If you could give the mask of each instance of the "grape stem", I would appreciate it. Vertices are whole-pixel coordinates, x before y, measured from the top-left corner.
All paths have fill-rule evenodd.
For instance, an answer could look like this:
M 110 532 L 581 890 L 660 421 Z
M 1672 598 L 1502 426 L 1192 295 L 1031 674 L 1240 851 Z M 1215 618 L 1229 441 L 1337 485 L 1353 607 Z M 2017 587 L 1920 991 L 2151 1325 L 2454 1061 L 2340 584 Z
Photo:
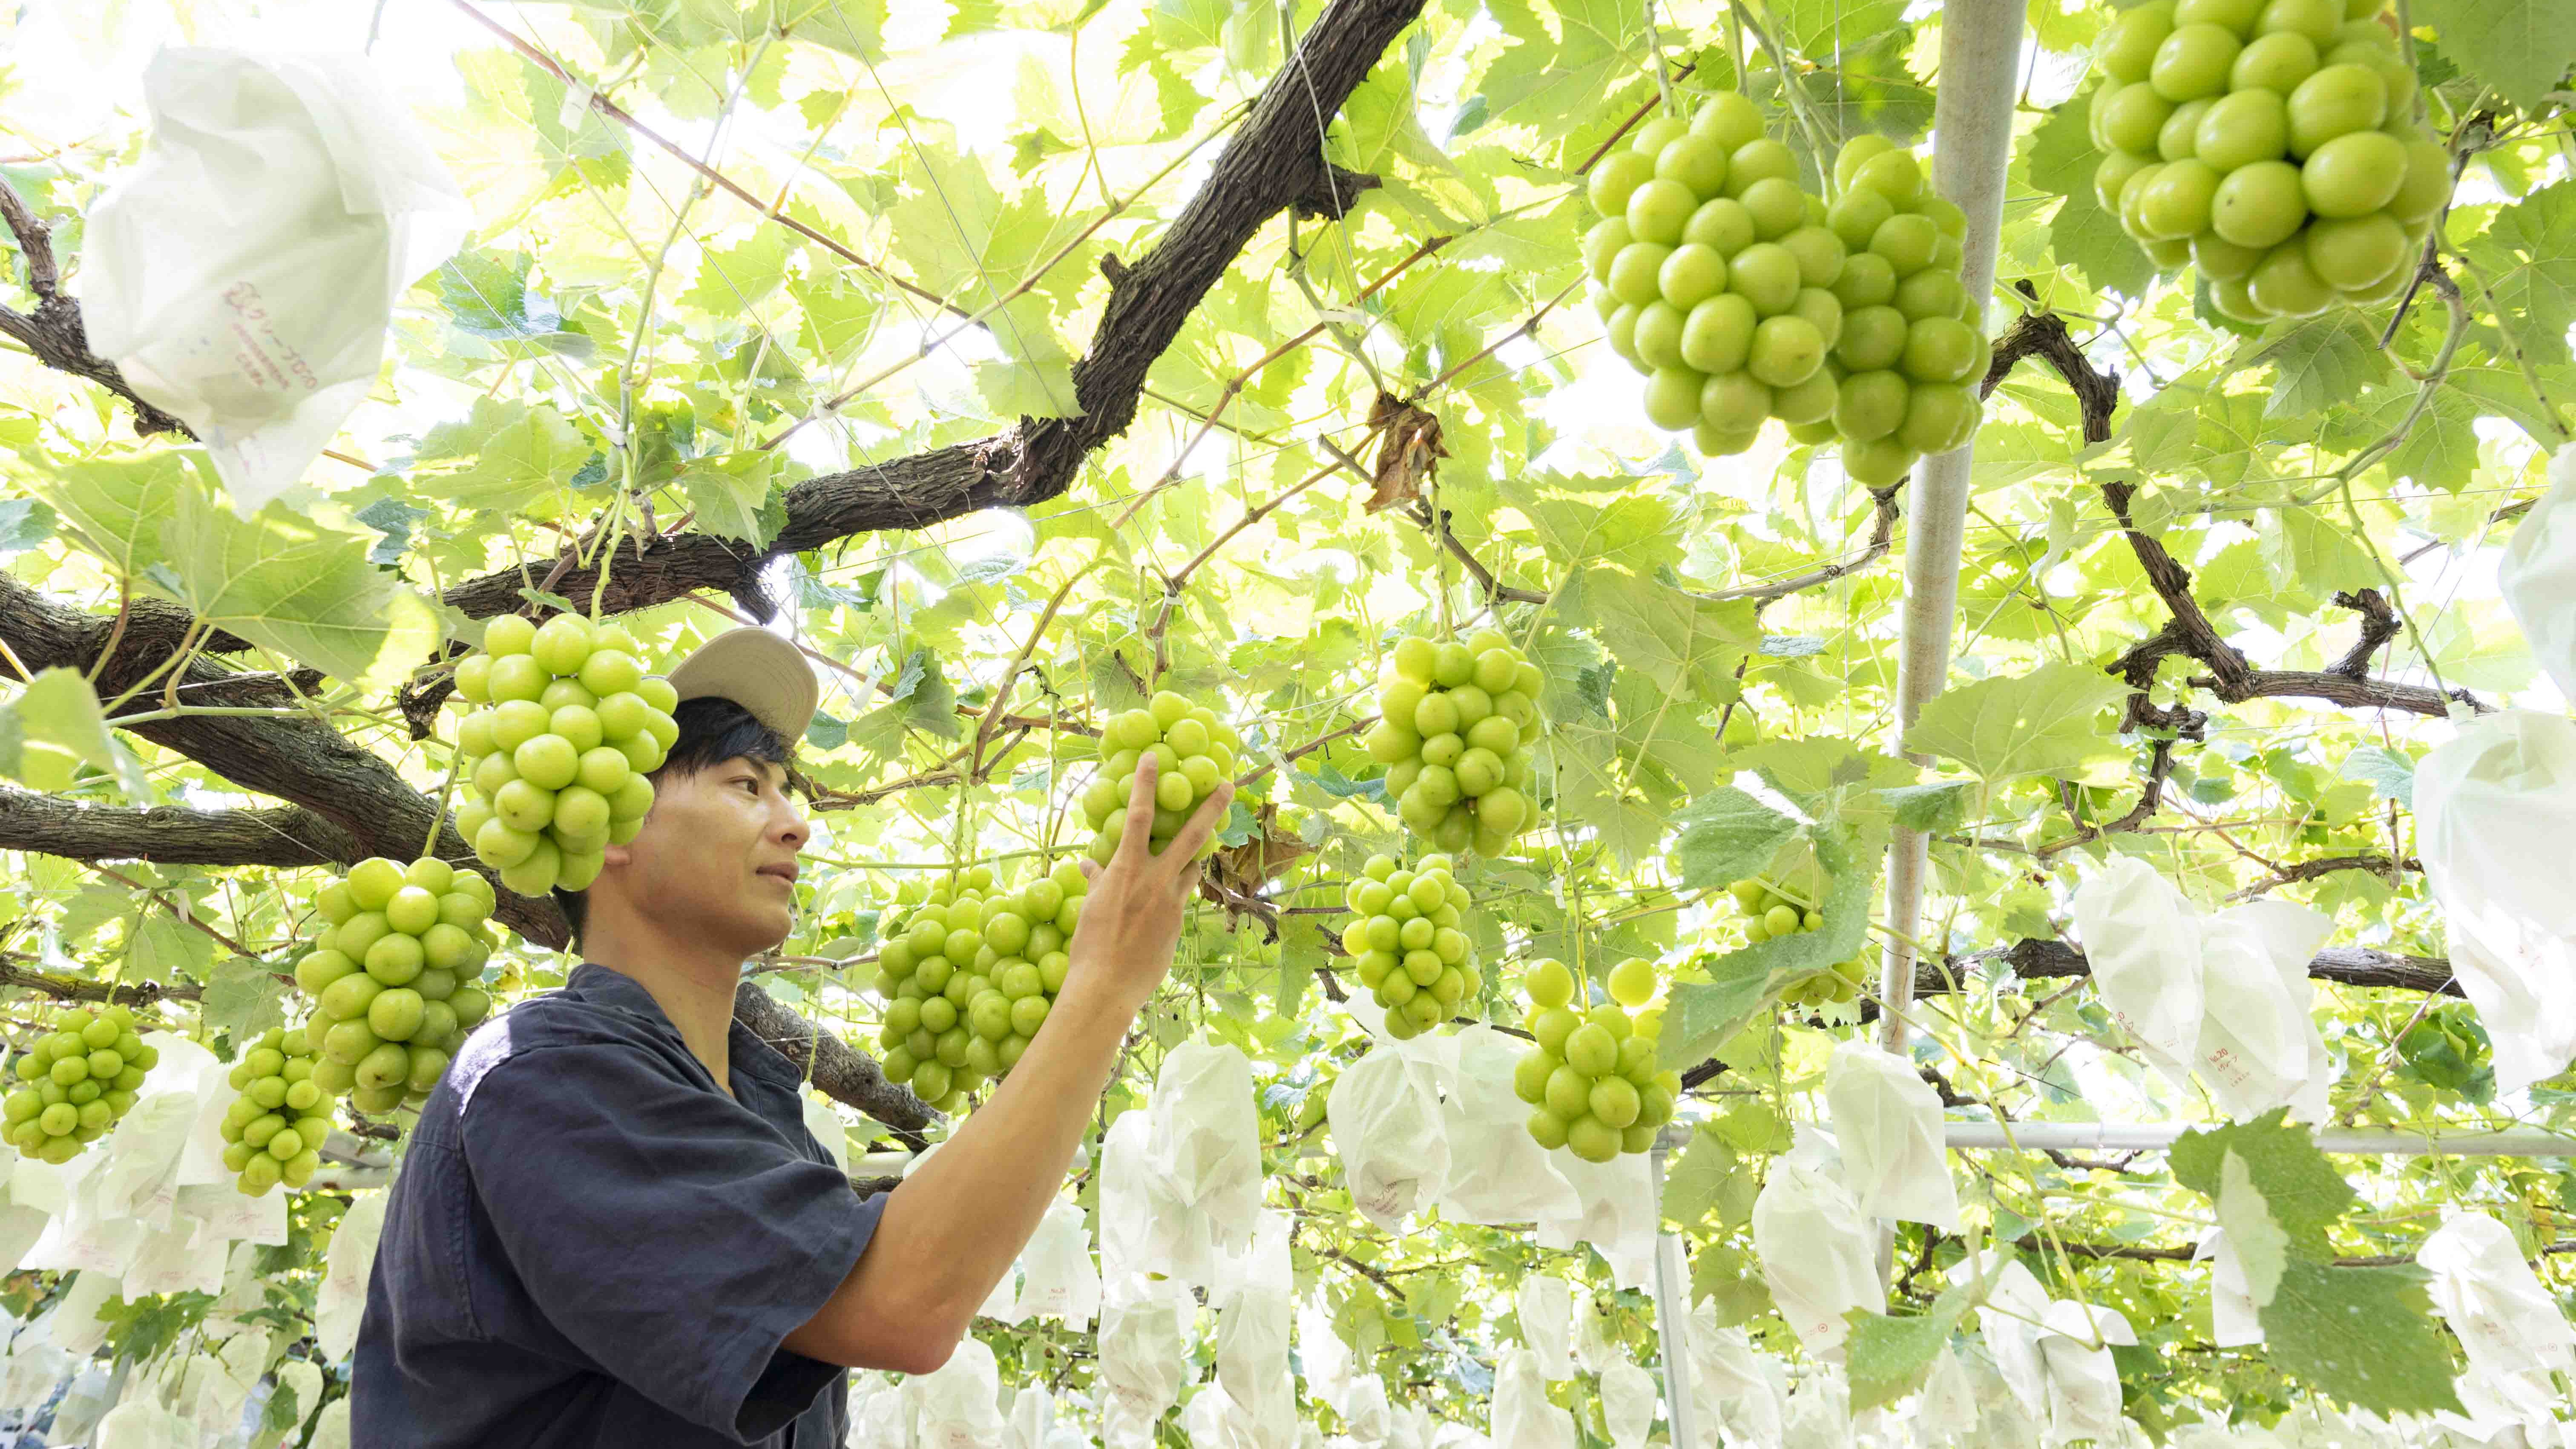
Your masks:
M 1823 127 L 1813 114 L 1786 56 L 1764 26 L 1754 16 L 1749 6 L 1740 1 L 1729 6 L 1729 13 L 1737 17 L 1743 29 L 1750 32 L 1771 62 L 1780 79 L 1784 100 L 1807 138 L 1821 173 L 1830 182 L 1833 152 Z M 1741 88 L 1742 78 L 1740 69 L 1736 84 Z
M 419 856 L 425 858 L 433 856 L 440 836 L 447 827 L 449 820 L 450 802 L 463 759 L 462 749 L 451 750 L 448 767 L 426 837 L 419 852 Z
M 1655 0 L 1643 0 L 1644 20 L 1650 60 L 1661 100 L 1662 113 L 1670 117 L 1676 113 L 1670 78 L 1662 56 Z

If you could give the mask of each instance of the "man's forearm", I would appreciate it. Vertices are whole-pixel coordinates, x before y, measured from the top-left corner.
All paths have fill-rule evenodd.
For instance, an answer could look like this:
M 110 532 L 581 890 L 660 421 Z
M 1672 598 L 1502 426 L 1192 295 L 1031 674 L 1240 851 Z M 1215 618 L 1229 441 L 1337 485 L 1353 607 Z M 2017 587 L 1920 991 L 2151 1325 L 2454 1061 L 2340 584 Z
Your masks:
M 973 1314 L 1012 1265 L 1063 1185 L 1067 1167 L 1110 1077 L 1137 1009 L 1113 990 L 1067 987 L 1042 1030 L 993 1093 L 940 1148 L 892 1191 L 873 1239 L 837 1298 L 898 1315 L 911 1335 L 938 1343 L 938 1359 L 968 1330 Z M 893 1367 L 847 1349 L 816 1356 Z M 791 1339 L 789 1345 L 811 1353 L 818 1346 Z M 879 1327 L 852 1323 L 853 1332 Z

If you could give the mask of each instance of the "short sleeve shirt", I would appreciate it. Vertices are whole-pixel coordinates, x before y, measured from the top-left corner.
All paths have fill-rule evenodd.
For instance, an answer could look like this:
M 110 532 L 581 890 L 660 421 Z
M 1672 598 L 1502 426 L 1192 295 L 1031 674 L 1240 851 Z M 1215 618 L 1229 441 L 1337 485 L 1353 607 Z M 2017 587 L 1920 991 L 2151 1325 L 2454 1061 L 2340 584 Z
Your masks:
M 886 1198 L 861 1199 L 804 1123 L 796 1068 L 737 1022 L 730 1035 L 731 1095 L 720 1089 L 643 986 L 615 969 L 584 962 L 559 991 L 522 1003 L 475 1029 L 424 1106 L 389 1201 L 352 1364 L 352 1442 L 372 1449 L 692 1449 L 696 1446 L 837 1449 L 847 1432 L 845 1371 L 781 1347 L 784 1338 L 816 1313 L 853 1268 L 878 1223 Z

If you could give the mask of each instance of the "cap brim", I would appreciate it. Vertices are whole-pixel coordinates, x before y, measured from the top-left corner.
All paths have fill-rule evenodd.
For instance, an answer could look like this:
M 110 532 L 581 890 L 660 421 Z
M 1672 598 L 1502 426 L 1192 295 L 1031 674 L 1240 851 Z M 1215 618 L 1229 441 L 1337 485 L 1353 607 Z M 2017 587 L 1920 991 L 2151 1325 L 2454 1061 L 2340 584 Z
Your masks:
M 819 705 L 820 685 L 800 649 L 786 638 L 756 625 L 733 628 L 706 641 L 666 676 L 680 700 L 704 697 L 726 698 L 742 706 L 792 746 L 802 739 Z

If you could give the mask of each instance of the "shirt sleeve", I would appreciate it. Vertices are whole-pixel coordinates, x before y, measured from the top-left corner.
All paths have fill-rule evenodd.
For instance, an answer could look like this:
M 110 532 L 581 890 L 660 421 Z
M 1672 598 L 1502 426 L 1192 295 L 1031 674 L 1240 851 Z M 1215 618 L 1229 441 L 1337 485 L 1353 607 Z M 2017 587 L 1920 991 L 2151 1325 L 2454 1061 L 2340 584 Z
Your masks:
M 641 1051 L 612 1044 L 540 1047 L 509 1058 L 480 1081 L 460 1125 L 467 1164 L 511 1266 L 554 1326 L 622 1383 L 680 1417 L 751 1443 L 792 1423 L 843 1370 L 782 1348 L 782 1339 L 816 1314 L 854 1266 L 883 1213 L 884 1195 L 863 1202 L 834 1167 L 802 1158 L 753 1112 L 726 1096 L 674 1079 Z

